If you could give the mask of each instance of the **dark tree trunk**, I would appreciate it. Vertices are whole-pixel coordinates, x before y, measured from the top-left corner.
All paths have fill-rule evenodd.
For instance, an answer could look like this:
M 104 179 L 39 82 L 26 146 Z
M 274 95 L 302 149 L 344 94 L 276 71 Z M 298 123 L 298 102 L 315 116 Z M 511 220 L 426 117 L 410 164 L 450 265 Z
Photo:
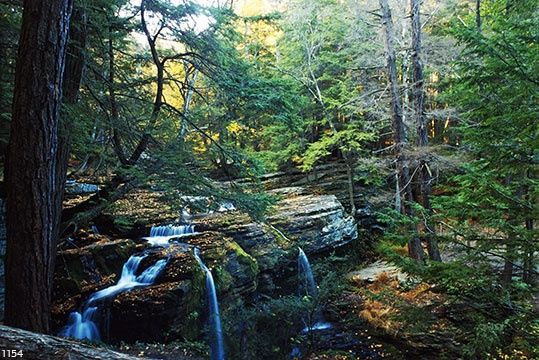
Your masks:
M 72 4 L 72 0 L 25 0 L 14 88 L 13 114 L 6 166 L 7 204 L 6 305 L 6 324 L 39 332 L 49 332 L 49 315 L 56 248 L 58 223 L 60 219 L 61 200 L 57 191 L 62 186 L 58 177 L 62 170 L 58 160 L 59 113 L 61 104 L 63 72 Z
M 66 104 L 74 104 L 78 102 L 80 89 L 83 75 L 86 63 L 86 47 L 88 34 L 87 23 L 87 15 L 84 9 L 75 6 L 72 13 L 69 35 L 69 41 L 66 54 L 64 78 L 63 89 L 63 102 Z
M 401 206 L 401 211 L 406 215 L 413 216 L 413 210 L 411 206 L 413 199 L 411 188 L 411 179 L 404 151 L 406 143 L 406 136 L 405 127 L 403 122 L 402 107 L 398 84 L 396 64 L 396 55 L 394 47 L 394 35 L 393 24 L 389 7 L 387 0 L 379 0 L 380 5 L 382 12 L 382 20 L 385 37 L 385 41 L 387 68 L 391 98 L 392 122 L 393 133 L 396 158 L 399 187 L 401 194 L 396 195 L 402 197 Z M 423 252 L 420 240 L 414 228 L 407 246 L 410 257 L 421 261 L 423 257 Z
M 522 280 L 526 283 L 533 284 L 534 262 L 534 252 L 532 247 L 531 251 L 528 246 L 525 246 L 524 255 Z M 526 230 L 532 232 L 534 228 L 534 224 L 532 219 L 526 219 L 525 222 Z
M 420 149 L 426 150 L 428 143 L 428 131 L 427 120 L 425 114 L 425 96 L 424 87 L 423 66 L 421 58 L 421 32 L 420 9 L 420 0 L 411 0 L 412 43 L 413 91 L 413 105 L 417 134 L 417 144 Z M 419 169 L 418 174 L 420 186 L 420 197 L 419 202 L 427 212 L 429 217 L 432 213 L 432 208 L 430 203 L 431 189 L 431 176 L 429 172 L 426 156 L 427 151 L 422 151 L 419 163 Z M 435 237 L 434 228 L 427 219 L 425 226 L 427 249 L 429 256 L 432 260 L 441 261 L 441 257 Z
M 114 85 L 115 81 L 115 69 L 116 71 L 113 41 L 113 29 L 110 25 L 109 32 L 108 47 L 109 69 L 108 87 L 110 104 L 110 118 L 113 134 L 112 138 L 114 150 L 119 160 L 122 165 L 128 165 L 128 163 L 124 150 L 118 128 L 119 124 L 119 114 Z

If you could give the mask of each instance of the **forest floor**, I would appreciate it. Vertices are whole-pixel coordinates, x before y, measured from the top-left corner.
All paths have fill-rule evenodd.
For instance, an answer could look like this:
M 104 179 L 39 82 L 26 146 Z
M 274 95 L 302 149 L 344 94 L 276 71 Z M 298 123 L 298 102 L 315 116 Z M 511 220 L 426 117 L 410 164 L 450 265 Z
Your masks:
M 138 343 L 133 344 L 123 344 L 116 347 L 115 350 L 119 352 L 142 358 L 146 358 L 164 360 L 203 360 L 207 358 L 206 356 L 199 355 L 201 350 L 189 349 L 187 344 L 172 343 L 168 344 L 156 343 L 152 344 Z

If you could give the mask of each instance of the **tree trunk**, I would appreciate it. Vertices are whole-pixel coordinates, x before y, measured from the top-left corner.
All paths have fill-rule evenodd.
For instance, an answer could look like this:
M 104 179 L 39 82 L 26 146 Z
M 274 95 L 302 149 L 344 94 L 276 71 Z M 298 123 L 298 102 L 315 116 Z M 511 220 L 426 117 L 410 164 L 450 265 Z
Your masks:
M 119 160 L 122 165 L 129 165 L 127 160 L 118 128 L 119 124 L 119 114 L 114 85 L 115 81 L 115 69 L 116 71 L 113 42 L 113 29 L 111 25 L 109 28 L 108 50 L 109 66 L 109 73 L 108 86 L 110 105 L 110 118 L 113 135 L 112 137 L 114 150 Z
M 389 7 L 387 0 L 379 0 L 380 5 L 382 12 L 382 22 L 385 35 L 386 61 L 391 98 L 392 124 L 399 185 L 402 199 L 401 204 L 401 210 L 404 215 L 413 216 L 413 210 L 411 206 L 413 199 L 411 189 L 411 179 L 406 159 L 403 151 L 406 144 L 406 135 L 402 113 L 402 107 L 398 85 L 396 65 L 396 56 L 394 46 L 394 35 L 393 24 Z M 408 252 L 411 257 L 417 260 L 422 260 L 423 253 L 420 241 L 414 228 L 408 243 Z
M 6 323 L 21 328 L 42 332 L 49 332 L 49 316 L 56 248 L 57 234 L 61 205 L 58 194 L 61 166 L 58 162 L 59 115 L 61 103 L 63 74 L 72 0 L 25 0 L 15 80 L 12 123 L 6 167 L 7 200 Z
M 428 145 L 428 131 L 427 120 L 425 114 L 425 106 L 424 102 L 425 98 L 423 71 L 423 66 L 421 58 L 421 32 L 420 9 L 420 0 L 411 0 L 412 43 L 413 90 L 413 104 L 417 135 L 417 145 L 422 150 L 419 162 L 420 194 L 419 202 L 427 212 L 427 219 L 425 223 L 425 228 L 428 254 L 431 260 L 441 261 L 441 258 L 435 236 L 434 226 L 430 224 L 429 219 L 432 214 L 432 208 L 430 203 L 431 187 L 431 179 L 426 158 L 426 149 Z
M 151 132 L 158 119 L 163 103 L 164 75 L 165 60 L 160 60 L 156 43 L 156 37 L 152 37 L 148 29 L 145 16 L 146 0 L 141 1 L 140 9 L 141 23 L 151 51 L 153 61 L 156 68 L 156 93 L 152 111 L 148 125 L 141 138 L 128 160 L 128 165 L 135 165 L 139 159 L 147 148 L 151 139 Z
M 526 245 L 523 254 L 524 259 L 523 266 L 522 281 L 529 284 L 533 284 L 533 277 L 532 275 L 534 271 L 534 251 L 532 250 L 530 251 Z M 526 225 L 526 230 L 533 231 L 533 219 L 526 219 L 525 223 Z

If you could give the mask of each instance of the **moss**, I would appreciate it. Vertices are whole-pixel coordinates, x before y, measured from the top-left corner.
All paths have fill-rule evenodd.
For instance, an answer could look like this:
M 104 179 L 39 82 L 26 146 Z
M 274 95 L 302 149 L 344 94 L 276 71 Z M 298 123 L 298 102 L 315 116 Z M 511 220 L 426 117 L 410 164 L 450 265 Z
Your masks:
M 214 268 L 215 277 L 215 281 L 217 289 L 217 291 L 221 293 L 229 290 L 233 284 L 234 280 L 232 276 L 223 266 L 220 265 Z
M 193 341 L 199 338 L 204 325 L 202 315 L 204 311 L 205 299 L 205 276 L 202 270 L 195 264 L 192 265 L 195 266 L 192 278 L 189 282 L 189 292 L 185 300 L 185 309 L 174 328 L 175 328 L 173 332 L 181 334 L 184 339 L 189 341 Z
M 286 249 L 290 248 L 293 244 L 291 240 L 284 235 L 281 231 L 277 229 L 273 226 L 268 224 L 262 224 L 263 228 L 268 232 L 272 234 L 275 237 L 277 245 L 284 249 Z
M 111 246 L 96 246 L 89 249 L 94 258 L 95 263 L 101 274 L 116 274 L 120 272 L 123 264 L 134 252 L 136 248 L 135 243 L 129 240 L 121 241 Z
M 82 256 L 87 256 L 90 254 L 77 254 L 77 256 L 68 256 L 61 254 L 63 255 L 59 255 L 58 263 L 61 268 L 59 275 L 55 277 L 55 281 L 58 287 L 64 289 L 69 289 L 69 291 L 79 292 L 82 287 L 82 283 L 87 277 L 82 261 Z
M 130 217 L 124 216 L 115 216 L 114 219 L 114 226 L 121 232 L 127 232 L 133 229 L 135 225 L 135 219 Z
M 255 258 L 250 255 L 235 241 L 230 241 L 227 245 L 228 250 L 236 253 L 238 261 L 243 266 L 247 267 L 248 271 L 247 276 L 254 278 L 259 274 L 259 268 L 258 263 Z

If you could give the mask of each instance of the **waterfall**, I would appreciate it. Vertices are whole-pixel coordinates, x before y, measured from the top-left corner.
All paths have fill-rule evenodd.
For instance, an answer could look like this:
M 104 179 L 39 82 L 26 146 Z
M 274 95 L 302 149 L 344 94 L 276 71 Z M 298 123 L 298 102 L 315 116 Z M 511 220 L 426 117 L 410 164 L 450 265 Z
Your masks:
M 303 293 L 314 298 L 318 298 L 318 287 L 314 278 L 312 271 L 311 266 L 307 257 L 304 251 L 300 248 L 298 248 L 299 252 L 298 257 L 298 276 L 300 283 L 300 287 L 299 289 L 300 295 Z
M 82 311 L 82 314 L 78 312 L 72 312 L 69 316 L 68 325 L 60 331 L 59 336 L 76 338 L 77 339 L 86 339 L 92 341 L 100 341 L 100 336 L 99 331 L 95 322 L 94 316 L 97 310 L 97 307 L 87 307 Z
M 116 284 L 96 292 L 91 295 L 83 307 L 82 312 L 72 312 L 69 317 L 68 324 L 60 331 L 59 336 L 72 337 L 78 339 L 86 339 L 92 341 L 96 341 L 100 340 L 100 336 L 96 321 L 96 314 L 99 309 L 99 304 L 92 306 L 98 300 L 110 297 L 137 287 L 143 287 L 151 285 L 167 264 L 167 260 L 163 259 L 159 260 L 153 265 L 144 270 L 138 277 L 136 273 L 142 260 L 147 256 L 143 255 L 141 256 L 131 256 L 123 266 L 121 277 Z
M 306 254 L 301 248 L 298 248 L 298 274 L 299 284 L 298 291 L 300 296 L 303 295 L 309 296 L 317 300 L 319 295 L 318 288 L 312 270 L 310 263 Z M 315 330 L 321 330 L 333 327 L 330 323 L 324 321 L 321 311 L 317 310 L 314 315 L 313 319 L 314 324 L 310 324 L 308 321 L 304 321 L 305 323 L 304 333 Z
M 150 237 L 144 237 L 143 239 L 147 240 L 151 246 L 168 246 L 171 239 L 180 237 L 189 234 L 195 233 L 194 225 L 182 225 L 178 226 L 168 225 L 164 225 L 160 226 L 153 226 L 150 231 Z
M 194 254 L 195 258 L 206 275 L 206 286 L 210 320 L 211 336 L 211 360 L 224 360 L 225 358 L 223 336 L 219 307 L 215 286 L 212 274 L 200 257 L 200 251 L 198 248 L 194 248 Z
M 90 297 L 88 303 L 90 304 L 100 299 L 113 296 L 117 294 L 131 289 L 135 287 L 147 286 L 152 284 L 155 279 L 164 268 L 166 265 L 167 261 L 163 259 L 159 260 L 155 264 L 148 268 L 141 274 L 137 277 L 135 274 L 141 262 L 146 256 L 131 256 L 123 266 L 121 277 L 116 284 L 95 293 Z

